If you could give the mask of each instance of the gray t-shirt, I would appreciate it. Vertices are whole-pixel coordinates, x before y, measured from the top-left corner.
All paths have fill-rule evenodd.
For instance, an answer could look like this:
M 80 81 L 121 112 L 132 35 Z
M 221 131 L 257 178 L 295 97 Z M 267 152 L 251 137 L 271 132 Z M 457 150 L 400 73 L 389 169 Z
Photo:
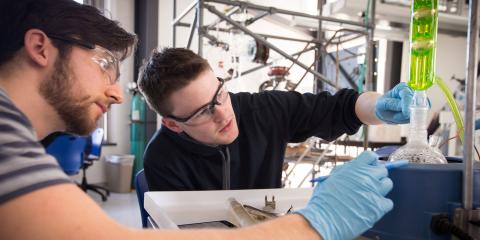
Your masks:
M 38 189 L 57 184 L 66 183 L 73 183 L 62 170 L 53 156 L 46 154 L 45 150 L 37 140 L 31 124 L 27 118 L 13 103 L 1 87 L 0 90 L 0 204 L 18 196 L 29 193 Z

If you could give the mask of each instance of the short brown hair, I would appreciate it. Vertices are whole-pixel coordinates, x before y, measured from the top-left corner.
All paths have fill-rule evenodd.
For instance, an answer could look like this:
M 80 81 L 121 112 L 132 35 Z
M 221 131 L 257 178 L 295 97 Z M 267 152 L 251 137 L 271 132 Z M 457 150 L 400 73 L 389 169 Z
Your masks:
M 207 61 L 190 50 L 182 48 L 165 48 L 160 51 L 154 50 L 150 58 L 141 68 L 138 80 L 138 85 L 140 90 L 151 108 L 155 110 L 159 114 L 163 116 L 170 115 L 174 107 L 169 104 L 168 99 L 172 93 L 186 86 L 203 72 L 208 69 L 211 69 Z
M 97 9 L 91 6 L 80 4 L 71 0 L 19 0 L 9 1 L 0 1 L 0 29 L 3 35 L 0 39 L 0 66 L 14 58 L 17 51 L 23 48 L 24 44 L 24 37 L 26 32 L 31 29 L 40 29 L 47 35 L 53 35 L 65 37 L 75 38 L 92 44 L 101 46 L 113 52 L 122 60 L 128 56 L 132 51 L 136 43 L 136 36 L 129 33 L 120 27 L 118 23 L 107 18 Z M 70 48 L 68 45 L 60 41 L 53 39 L 54 45 L 59 48 L 60 54 L 64 56 Z

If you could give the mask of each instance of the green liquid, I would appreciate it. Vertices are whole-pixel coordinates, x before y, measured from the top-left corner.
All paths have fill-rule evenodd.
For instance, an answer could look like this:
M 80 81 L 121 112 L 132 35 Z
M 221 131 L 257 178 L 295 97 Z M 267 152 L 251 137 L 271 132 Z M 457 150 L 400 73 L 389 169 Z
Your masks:
M 438 23 L 438 0 L 414 0 L 412 7 L 411 25 L 410 34 L 410 77 L 408 85 L 415 90 L 420 91 L 425 90 L 432 86 L 435 78 L 435 64 L 436 42 Z

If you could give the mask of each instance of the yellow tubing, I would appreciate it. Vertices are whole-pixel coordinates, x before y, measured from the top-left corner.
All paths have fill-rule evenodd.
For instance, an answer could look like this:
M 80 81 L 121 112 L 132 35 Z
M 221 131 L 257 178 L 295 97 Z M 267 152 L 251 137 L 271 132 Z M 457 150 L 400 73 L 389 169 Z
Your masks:
M 445 96 L 446 99 L 451 110 L 457 127 L 457 131 L 462 144 L 463 144 L 464 134 L 464 127 L 463 120 L 460 114 L 460 112 L 457 104 L 451 92 L 448 87 L 443 80 L 443 79 L 438 76 L 435 76 L 435 82 L 440 88 Z

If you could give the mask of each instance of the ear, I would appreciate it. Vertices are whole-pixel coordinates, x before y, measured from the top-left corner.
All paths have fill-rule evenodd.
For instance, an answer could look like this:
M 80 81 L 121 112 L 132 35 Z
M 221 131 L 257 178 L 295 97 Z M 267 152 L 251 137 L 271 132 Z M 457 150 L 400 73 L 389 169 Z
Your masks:
M 32 61 L 41 66 L 44 67 L 48 66 L 49 59 L 53 57 L 53 46 L 50 41 L 47 35 L 42 31 L 38 29 L 30 29 L 25 33 L 24 38 L 24 45 L 25 51 L 27 55 Z
M 177 122 L 171 119 L 164 117 L 162 119 L 162 125 L 165 126 L 171 130 L 177 133 L 179 133 L 183 132 L 183 130 L 177 123 Z

